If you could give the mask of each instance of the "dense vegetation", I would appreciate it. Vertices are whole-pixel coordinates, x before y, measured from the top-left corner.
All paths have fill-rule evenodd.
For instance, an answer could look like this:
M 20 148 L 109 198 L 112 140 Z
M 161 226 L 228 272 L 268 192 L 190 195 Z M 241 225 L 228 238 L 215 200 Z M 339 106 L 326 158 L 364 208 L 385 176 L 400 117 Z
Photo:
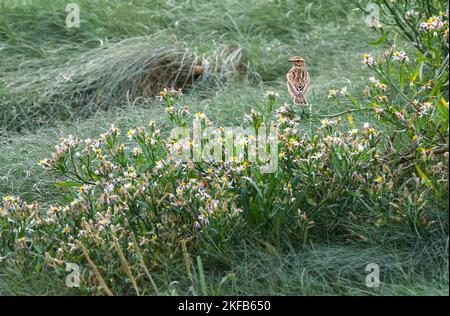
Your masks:
M 65 29 L 65 1 L 35 1 L 21 5 L 6 0 L 0 3 L 0 138 L 0 292 L 12 294 L 259 294 L 382 294 L 448 294 L 448 4 L 443 1 L 375 1 L 380 9 L 380 28 L 369 28 L 363 20 L 367 2 L 343 3 L 332 1 L 228 1 L 216 2 L 133 1 L 133 5 L 119 1 L 80 1 L 81 28 Z M 220 162 L 169 161 L 169 155 L 183 148 L 191 152 L 194 145 L 169 131 L 194 124 L 214 130 L 215 144 L 225 142 L 227 126 L 244 126 L 260 134 L 259 127 L 272 125 L 278 129 L 276 152 L 278 163 L 273 172 L 262 172 L 261 163 L 232 153 Z M 304 55 L 313 81 L 306 113 L 292 105 L 284 84 L 288 56 Z M 81 287 L 65 288 L 66 263 L 77 263 L 81 268 Z M 378 288 L 367 288 L 365 266 L 370 263 L 380 264 L 382 285 Z M 251 136 L 240 140 L 243 149 L 252 146 Z

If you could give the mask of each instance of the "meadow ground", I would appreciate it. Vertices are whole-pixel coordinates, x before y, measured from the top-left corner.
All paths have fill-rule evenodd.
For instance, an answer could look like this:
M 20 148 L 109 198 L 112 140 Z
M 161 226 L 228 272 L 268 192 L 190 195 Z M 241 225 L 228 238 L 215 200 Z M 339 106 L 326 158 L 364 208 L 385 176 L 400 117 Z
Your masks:
M 71 134 L 83 138 L 94 137 L 107 129 L 113 123 L 123 130 L 146 124 L 151 120 L 162 126 L 167 119 L 163 105 L 151 96 L 157 94 L 159 83 L 149 82 L 145 97 L 135 98 L 115 94 L 120 88 L 121 78 L 129 78 L 145 66 L 138 64 L 160 54 L 210 61 L 215 71 L 186 90 L 183 102 L 190 104 L 192 112 L 203 111 L 214 121 L 227 126 L 240 124 L 240 118 L 252 108 L 262 104 L 265 90 L 276 90 L 283 101 L 290 102 L 285 86 L 285 74 L 290 66 L 287 60 L 292 54 L 305 56 L 312 80 L 310 101 L 315 112 L 331 114 L 344 110 L 328 98 L 328 89 L 346 86 L 354 95 L 360 95 L 369 75 L 360 62 L 362 54 L 381 49 L 369 43 L 377 40 L 378 35 L 365 24 L 361 12 L 345 1 L 234 0 L 218 1 L 95 1 L 79 0 L 81 23 L 79 28 L 69 29 L 65 27 L 65 1 L 16 1 L 0 0 L 0 196 L 9 194 L 21 196 L 28 201 L 36 200 L 45 205 L 65 203 L 65 192 L 55 187 L 55 179 L 36 163 L 50 155 L 59 138 Z M 300 245 L 280 237 L 277 243 L 269 244 L 263 242 L 263 236 L 244 241 L 234 251 L 203 262 L 205 271 L 187 272 L 182 258 L 169 258 L 153 276 L 161 294 L 282 295 L 448 295 L 448 231 L 443 227 L 427 239 L 411 235 L 388 237 L 384 240 L 332 238 Z M 63 278 L 48 271 L 35 272 L 0 263 L 0 295 L 77 294 L 77 290 L 65 287 Z M 372 262 L 379 262 L 384 276 L 380 288 L 366 288 L 366 265 Z M 88 89 L 94 87 L 106 93 L 104 99 L 95 103 Z M 361 124 L 367 120 L 366 114 L 354 114 L 355 124 Z M 65 101 L 67 95 L 79 96 Z

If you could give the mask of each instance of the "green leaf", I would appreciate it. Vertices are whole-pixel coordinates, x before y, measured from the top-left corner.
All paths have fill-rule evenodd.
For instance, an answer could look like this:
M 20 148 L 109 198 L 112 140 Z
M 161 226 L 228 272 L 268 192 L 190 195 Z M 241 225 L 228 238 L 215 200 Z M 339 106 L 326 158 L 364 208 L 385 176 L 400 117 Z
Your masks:
M 410 82 L 414 82 L 417 78 L 420 72 L 420 68 L 421 68 L 423 62 L 419 62 L 414 71 L 412 75 L 410 80 L 412 81 Z
M 200 256 L 197 256 L 197 262 L 199 274 L 200 282 L 202 293 L 205 296 L 209 295 L 208 294 L 205 278 L 203 266 L 202 261 Z
M 446 108 L 445 104 L 446 106 L 446 103 L 445 103 L 437 102 L 436 100 L 435 104 L 437 105 L 437 109 L 438 109 L 441 116 L 443 118 L 446 123 L 445 125 L 448 125 L 449 119 L 449 114 L 448 103 Z M 445 100 L 443 101 L 445 102 Z
M 420 51 L 416 52 L 418 53 L 418 61 L 420 62 L 424 62 L 428 60 L 427 57 L 425 57 Z
M 382 43 L 386 40 L 387 36 L 387 33 L 384 33 L 384 34 L 377 39 L 377 40 L 370 42 L 368 42 L 368 44 L 373 45 L 377 45 Z
M 250 178 L 245 176 L 246 177 L 242 177 L 245 179 L 249 181 L 255 189 L 257 191 L 258 197 L 263 198 L 263 195 L 257 184 L 253 181 L 254 180 Z
M 437 191 L 434 186 L 433 183 L 424 172 L 419 166 L 418 164 L 415 164 L 416 169 L 420 176 L 430 188 L 432 188 L 435 192 L 437 195 Z
M 400 89 L 403 91 L 405 83 L 405 64 L 402 64 L 401 68 L 400 69 Z

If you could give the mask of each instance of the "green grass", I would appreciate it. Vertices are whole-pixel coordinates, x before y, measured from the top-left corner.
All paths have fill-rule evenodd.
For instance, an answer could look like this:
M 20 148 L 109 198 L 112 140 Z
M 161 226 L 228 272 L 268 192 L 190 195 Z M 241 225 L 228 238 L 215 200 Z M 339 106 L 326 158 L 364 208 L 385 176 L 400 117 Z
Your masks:
M 361 88 L 364 73 L 359 62 L 361 54 L 369 49 L 368 39 L 377 37 L 363 23 L 360 13 L 331 1 L 315 1 L 308 4 L 301 1 L 245 2 L 236 1 L 214 2 L 182 2 L 178 5 L 157 1 L 150 5 L 143 1 L 135 1 L 133 7 L 121 2 L 89 1 L 77 1 L 80 6 L 81 25 L 79 29 L 64 28 L 65 14 L 65 1 L 41 1 L 28 5 L 11 7 L 5 1 L 0 23 L 0 42 L 3 61 L 0 66 L 0 121 L 3 129 L 17 131 L 32 129 L 42 125 L 53 125 L 54 119 L 68 119 L 95 112 L 96 108 L 122 105 L 126 103 L 127 91 L 136 89 L 136 78 L 151 76 L 143 84 L 147 89 L 136 91 L 132 97 L 147 96 L 171 80 L 158 82 L 151 74 L 160 72 L 168 57 L 173 62 L 187 56 L 187 68 L 193 63 L 188 60 L 207 61 L 210 66 L 209 76 L 204 79 L 207 90 L 196 94 L 211 96 L 211 91 L 220 90 L 227 79 L 248 77 L 253 81 L 280 83 L 289 67 L 287 56 L 298 54 L 304 55 L 308 62 L 310 72 L 313 77 L 311 99 L 318 110 L 329 111 L 325 97 L 327 88 L 344 85 L 357 89 Z M 38 27 L 33 26 L 35 20 L 39 21 Z
M 301 248 L 289 247 L 285 250 L 274 251 L 270 248 L 252 244 L 243 244 L 226 263 L 226 267 L 217 268 L 217 262 L 203 258 L 205 284 L 203 288 L 196 258 L 190 257 L 190 269 L 192 276 L 192 282 L 181 259 L 164 262 L 158 272 L 151 274 L 161 295 L 201 295 L 205 293 L 209 295 L 424 295 L 449 295 L 448 286 L 448 245 L 445 239 L 436 238 L 433 242 L 417 242 L 408 248 L 396 249 L 389 245 L 371 245 L 359 243 L 327 244 L 317 245 Z M 7 267 L 0 270 L 0 295 L 78 295 L 78 290 L 65 287 L 65 276 L 46 271 L 38 273 L 32 272 L 25 273 L 17 268 Z M 380 288 L 366 288 L 366 265 L 374 262 L 380 265 Z M 155 294 L 151 286 L 142 290 L 144 295 Z
M 66 1 L 37 0 L 25 5 L 16 5 L 14 1 L 0 0 L 0 184 L 0 196 L 8 194 L 21 195 L 28 201 L 37 200 L 45 205 L 64 201 L 64 194 L 54 186 L 55 179 L 36 164 L 51 153 L 60 136 L 70 134 L 93 138 L 113 123 L 125 130 L 130 127 L 146 124 L 152 119 L 162 126 L 165 121 L 164 109 L 152 96 L 163 85 L 173 82 L 170 78 L 162 82 L 153 77 L 127 99 L 127 91 L 135 87 L 136 79 L 150 73 L 144 66 L 150 59 L 151 72 L 158 72 L 161 61 L 168 56 L 175 61 L 187 55 L 190 63 L 206 60 L 212 65 L 209 76 L 202 77 L 190 89 L 185 97 L 194 112 L 203 111 L 218 124 L 228 125 L 240 124 L 239 118 L 253 107 L 263 103 L 264 90 L 277 90 L 285 102 L 290 102 L 283 79 L 289 67 L 287 57 L 298 54 L 306 58 L 312 79 L 310 100 L 315 112 L 334 113 L 343 110 L 327 99 L 327 89 L 345 86 L 357 94 L 363 89 L 367 76 L 359 61 L 364 52 L 379 49 L 367 43 L 378 36 L 364 25 L 361 14 L 344 1 L 318 0 L 312 2 L 283 0 L 265 1 L 252 0 L 202 1 L 133 1 L 133 7 L 126 1 L 78 0 L 81 10 L 81 29 L 69 30 L 64 27 Z M 299 247 L 285 241 L 273 247 L 244 243 L 233 255 L 225 258 L 203 258 L 208 294 L 242 295 L 448 295 L 448 237 L 445 233 L 421 242 L 416 236 L 390 244 L 377 241 L 356 244 L 333 241 Z M 64 286 L 64 277 L 50 272 L 35 273 L 0 264 L 0 295 L 77 294 Z M 154 276 L 162 294 L 201 294 L 196 258 L 192 257 L 195 284 L 191 284 L 182 262 L 167 262 Z M 368 289 L 365 285 L 365 264 L 379 262 L 382 269 L 382 286 L 378 289 Z M 72 80 L 61 80 L 61 73 L 71 76 Z M 355 116 L 356 123 L 363 122 L 367 117 Z

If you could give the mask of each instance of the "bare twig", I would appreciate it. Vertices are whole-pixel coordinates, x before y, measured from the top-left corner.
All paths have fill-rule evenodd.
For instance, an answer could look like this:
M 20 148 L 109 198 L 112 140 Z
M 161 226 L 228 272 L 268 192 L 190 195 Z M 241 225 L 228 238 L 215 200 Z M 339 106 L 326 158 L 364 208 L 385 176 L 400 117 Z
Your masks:
M 83 254 L 87 261 L 90 268 L 94 274 L 103 289 L 104 289 L 108 296 L 113 296 L 113 294 L 108 287 L 95 264 L 90 257 L 88 252 L 86 248 L 82 243 L 81 241 L 78 241 L 78 245 L 81 247 Z
M 118 253 L 121 260 L 123 266 L 134 288 L 137 295 L 138 296 L 140 296 L 140 293 L 137 284 L 136 280 L 133 275 L 130 268 L 128 263 L 120 246 L 117 241 L 117 238 L 113 235 L 112 237 L 114 246 L 116 249 Z
M 133 241 L 136 248 L 136 251 L 140 261 L 141 265 L 145 272 L 153 287 L 155 291 L 156 295 L 160 295 L 159 291 L 147 267 L 143 256 L 140 250 L 139 245 L 137 241 L 134 233 L 131 228 L 131 237 L 133 238 Z M 130 228 L 132 227 L 126 218 L 125 221 Z
M 416 155 L 415 150 L 414 152 L 406 156 L 402 156 L 402 157 L 397 163 L 397 165 L 404 163 L 408 161 L 414 160 L 416 157 Z M 432 150 L 429 152 L 435 155 L 440 155 L 445 153 L 449 151 L 449 147 L 446 145 L 442 147 L 437 149 Z
M 361 108 L 359 109 L 349 109 L 345 111 L 338 113 L 326 115 L 321 115 L 317 114 L 313 116 L 315 116 L 323 118 L 331 118 L 341 116 L 349 113 L 356 112 L 365 111 L 369 109 L 365 108 Z

